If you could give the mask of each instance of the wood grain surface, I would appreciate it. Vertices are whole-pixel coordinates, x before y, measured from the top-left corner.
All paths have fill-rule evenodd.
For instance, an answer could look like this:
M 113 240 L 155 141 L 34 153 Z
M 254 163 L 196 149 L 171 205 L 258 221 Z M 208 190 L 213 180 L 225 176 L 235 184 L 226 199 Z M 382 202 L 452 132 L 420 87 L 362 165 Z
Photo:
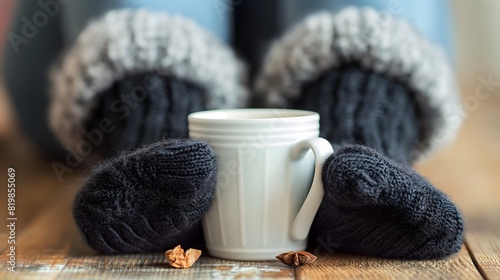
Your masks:
M 422 261 L 414 261 L 392 260 L 337 254 L 323 256 L 309 266 L 299 267 L 296 272 L 298 279 L 483 279 L 475 267 L 465 247 L 463 247 L 459 253 L 444 260 Z
M 176 269 L 170 268 L 163 254 L 151 254 L 108 256 L 98 255 L 88 248 L 73 222 L 71 215 L 71 203 L 76 189 L 72 188 L 54 199 L 51 206 L 17 236 L 16 248 L 17 262 L 16 273 L 8 272 L 6 264 L 8 258 L 5 251 L 0 256 L 0 279 L 40 279 L 41 274 L 46 279 L 135 279 L 139 278 L 152 279 L 164 278 L 183 279 L 218 279 L 222 278 L 237 279 L 257 278 L 262 279 L 295 279 L 293 268 L 284 265 L 276 261 L 270 262 L 243 262 L 224 260 L 210 257 L 206 254 L 192 267 L 188 269 Z
M 500 211 L 496 211 L 496 215 L 478 217 L 468 222 L 468 228 L 466 236 L 466 244 L 471 256 L 471 257 L 479 271 L 486 279 L 500 279 L 500 226 L 499 222 L 500 218 Z
M 307 266 L 292 268 L 278 262 L 242 262 L 223 260 L 210 257 L 206 252 L 192 268 L 182 270 L 169 268 L 163 254 L 107 256 L 97 254 L 87 247 L 71 218 L 71 207 L 73 196 L 82 182 L 82 170 L 76 170 L 61 182 L 55 176 L 51 168 L 51 159 L 46 159 L 32 149 L 27 141 L 10 136 L 0 138 L 0 180 L 6 181 L 6 168 L 15 166 L 17 177 L 16 214 L 18 218 L 16 226 L 16 273 L 7 272 L 7 242 L 8 232 L 5 226 L 7 216 L 5 204 L 6 188 L 1 188 L 0 231 L 0 279 L 500 279 L 500 124 L 500 97 L 493 97 L 486 102 L 482 102 L 477 110 L 468 113 L 464 125 L 455 142 L 432 156 L 429 160 L 418 165 L 417 169 L 439 188 L 445 192 L 458 204 L 466 219 L 466 243 L 458 254 L 442 260 L 422 261 L 390 260 L 335 253 L 331 255 L 320 255 L 317 261 Z

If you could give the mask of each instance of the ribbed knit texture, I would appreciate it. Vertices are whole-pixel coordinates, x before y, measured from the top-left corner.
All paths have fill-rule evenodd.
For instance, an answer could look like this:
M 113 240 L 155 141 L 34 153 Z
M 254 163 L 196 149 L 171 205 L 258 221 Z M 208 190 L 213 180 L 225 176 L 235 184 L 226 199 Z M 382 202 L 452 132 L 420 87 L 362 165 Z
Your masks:
M 325 196 L 313 224 L 310 239 L 313 246 L 327 246 L 326 250 L 343 251 L 381 257 L 412 259 L 440 258 L 459 251 L 463 240 L 463 221 L 460 213 L 447 197 L 409 167 L 420 150 L 427 151 L 442 142 L 437 132 L 443 130 L 447 140 L 456 129 L 448 113 L 455 105 L 454 90 L 449 69 L 431 47 L 398 21 L 391 20 L 385 32 L 377 32 L 367 40 L 358 40 L 370 19 L 378 19 L 382 16 L 373 10 L 361 11 L 351 10 L 340 15 L 338 20 L 326 14 L 311 17 L 273 47 L 263 69 L 263 76 L 256 84 L 257 91 L 264 93 L 268 103 L 317 111 L 321 116 L 321 135 L 331 141 L 337 150 L 325 163 L 322 176 Z M 86 123 L 89 129 L 96 128 L 102 119 L 109 118 L 116 127 L 96 150 L 106 156 L 117 150 L 131 150 L 164 137 L 179 137 L 187 134 L 186 116 L 193 111 L 227 106 L 241 107 L 246 99 L 246 90 L 241 86 L 240 73 L 232 53 L 205 47 L 211 40 L 195 40 L 193 28 L 171 33 L 141 23 L 153 14 L 122 12 L 109 14 L 104 22 L 95 24 L 82 38 L 78 48 L 73 49 L 57 79 L 51 125 L 65 145 L 74 146 L 81 138 L 81 126 Z M 75 220 L 91 247 L 100 252 L 110 254 L 161 251 L 179 244 L 186 248 L 201 240 L 200 220 L 209 208 L 215 189 L 217 172 L 215 155 L 207 143 L 186 139 L 163 141 L 124 153 L 96 167 L 90 177 L 76 197 L 73 212 Z M 144 75 L 126 76 L 156 69 L 159 61 L 161 73 L 168 73 L 176 77 L 151 75 L 147 83 L 160 86 L 148 88 L 144 99 L 132 104 L 122 102 L 145 87 Z M 177 29 L 190 24 L 183 21 L 179 26 L 165 23 L 176 22 L 159 16 L 157 25 Z M 162 40 L 150 43 L 143 30 L 158 31 Z M 116 33 L 115 27 L 133 26 L 132 30 L 120 28 L 127 36 Z M 162 55 L 157 59 L 141 59 L 153 57 L 135 53 Z M 203 89 L 188 83 L 188 79 L 202 85 Z M 339 58 L 343 57 L 352 59 L 352 65 Z M 413 49 L 417 55 L 406 55 Z
M 408 88 L 415 92 L 415 104 L 422 113 L 418 121 L 424 131 L 420 138 L 415 139 L 418 146 L 417 154 L 420 160 L 437 148 L 453 140 L 461 121 L 462 109 L 452 69 L 447 61 L 445 53 L 419 33 L 407 22 L 395 16 L 387 16 L 386 12 L 364 7 L 348 7 L 335 14 L 323 11 L 309 15 L 285 33 L 271 45 L 255 82 L 255 92 L 260 93 L 268 107 L 290 107 L 290 101 L 296 100 L 303 92 L 304 83 L 313 82 L 330 69 L 340 69 L 349 64 L 355 63 L 361 65 L 365 71 L 372 71 L 399 81 Z
M 93 112 L 87 126 L 88 131 L 98 128 L 101 121 L 105 118 L 110 119 L 115 127 L 112 132 L 104 135 L 103 140 L 95 149 L 101 156 L 111 156 L 117 152 L 131 150 L 141 145 L 152 143 L 165 137 L 170 138 L 184 137 L 188 136 L 187 123 L 187 114 L 206 109 L 205 91 L 201 88 L 188 82 L 170 76 L 166 77 L 152 73 L 148 73 L 125 78 L 118 82 L 101 94 L 102 98 Z
M 159 73 L 164 76 L 171 76 L 183 81 L 190 81 L 206 90 L 205 100 L 208 109 L 227 108 L 240 108 L 246 105 L 249 93 L 246 87 L 246 73 L 244 64 L 239 61 L 233 51 L 216 37 L 192 20 L 182 16 L 142 9 L 114 9 L 98 18 L 89 21 L 88 25 L 82 31 L 75 43 L 62 55 L 60 60 L 51 67 L 51 105 L 49 111 L 50 127 L 63 146 L 76 150 L 84 136 L 81 131 L 86 127 L 86 117 L 93 115 L 91 111 L 101 98 L 100 94 L 125 78 L 140 73 Z
M 180 244 L 184 247 L 201 246 L 203 240 L 200 224 L 201 219 L 208 209 L 213 197 L 217 178 L 217 167 L 215 154 L 207 143 L 188 139 L 162 141 L 131 152 L 125 153 L 95 167 L 91 175 L 77 195 L 73 207 L 73 215 L 76 223 L 83 233 L 92 248 L 102 253 L 110 254 L 161 251 Z
M 325 192 L 325 197 L 315 218 L 309 240 L 313 247 L 322 248 L 328 251 L 344 251 L 380 257 L 412 259 L 423 259 L 440 258 L 459 251 L 463 242 L 463 222 L 460 212 L 447 197 L 409 167 L 396 162 L 369 148 L 355 145 L 339 148 L 325 163 L 322 175 Z
M 300 97 L 292 103 L 294 108 L 316 111 L 320 114 L 320 135 L 336 145 L 347 144 L 362 144 L 375 149 L 398 161 L 411 162 L 416 158 L 414 152 L 419 138 L 426 138 L 430 136 L 421 136 L 422 130 L 419 126 L 420 113 L 412 92 L 400 82 L 392 80 L 383 75 L 361 69 L 359 65 L 354 64 L 338 69 L 327 71 L 315 81 L 305 84 Z

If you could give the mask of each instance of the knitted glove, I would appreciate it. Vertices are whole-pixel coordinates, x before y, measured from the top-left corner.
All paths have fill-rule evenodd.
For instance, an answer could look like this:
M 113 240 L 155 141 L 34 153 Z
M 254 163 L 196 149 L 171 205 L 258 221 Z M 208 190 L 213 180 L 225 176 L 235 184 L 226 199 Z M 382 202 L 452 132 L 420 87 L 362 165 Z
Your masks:
M 210 205 L 216 180 L 216 165 L 213 153 L 207 144 L 187 139 L 172 140 L 151 144 L 163 138 L 187 136 L 187 115 L 191 112 L 204 109 L 244 107 L 248 93 L 244 85 L 244 70 L 231 50 L 189 20 L 181 17 L 145 11 L 118 10 L 109 12 L 101 19 L 90 24 L 80 35 L 76 43 L 55 67 L 51 74 L 53 83 L 50 122 L 54 132 L 64 146 L 86 160 L 117 154 L 118 156 L 97 166 L 75 198 L 73 212 L 76 223 L 93 249 L 107 254 L 160 251 L 181 243 L 185 246 L 203 240 L 200 229 L 200 220 Z M 90 151 L 79 151 L 80 147 L 91 145 Z
M 337 250 L 382 257 L 418 259 L 443 257 L 458 251 L 463 241 L 463 222 L 460 213 L 450 200 L 413 170 L 409 165 L 452 138 L 459 124 L 460 112 L 451 71 L 438 50 L 414 32 L 410 25 L 393 18 L 388 18 L 371 9 L 348 8 L 335 15 L 322 13 L 310 16 L 272 46 L 256 83 L 256 87 L 266 105 L 301 108 L 319 112 L 321 119 L 321 135 L 331 141 L 337 151 L 325 162 L 323 171 L 324 199 L 313 224 L 310 239 L 312 245 L 321 246 L 328 251 Z M 350 146 L 357 143 L 364 146 Z

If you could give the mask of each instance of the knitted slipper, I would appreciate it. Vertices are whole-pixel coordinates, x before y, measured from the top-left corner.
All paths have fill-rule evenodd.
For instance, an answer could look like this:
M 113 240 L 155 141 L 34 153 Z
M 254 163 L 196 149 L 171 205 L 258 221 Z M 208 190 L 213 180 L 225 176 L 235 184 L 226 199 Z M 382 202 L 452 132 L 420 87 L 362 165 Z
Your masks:
M 50 126 L 64 147 L 76 151 L 82 141 L 93 142 L 87 136 L 92 130 L 95 136 L 105 134 L 98 143 L 93 143 L 93 153 L 108 155 L 115 150 L 127 150 L 137 147 L 139 143 L 146 143 L 158 140 L 165 135 L 174 136 L 186 134 L 187 123 L 186 118 L 189 113 L 195 110 L 205 109 L 242 107 L 246 105 L 248 93 L 244 85 L 244 69 L 231 50 L 190 20 L 179 16 L 173 16 L 142 10 L 116 10 L 108 13 L 102 19 L 92 22 L 80 35 L 75 45 L 65 54 L 60 62 L 55 64 L 51 75 L 52 85 L 52 99 L 50 111 Z M 115 129 L 105 132 L 100 128 L 103 121 Z M 192 100 L 198 101 L 191 107 Z
M 126 152 L 95 167 L 75 199 L 73 209 L 74 220 L 85 236 L 90 246 L 97 251 L 105 254 L 134 253 L 162 251 L 180 244 L 200 248 L 203 240 L 200 221 L 210 205 L 216 185 L 217 169 L 215 154 L 209 145 L 203 142 L 187 139 L 168 140 L 149 145 L 132 152 Z

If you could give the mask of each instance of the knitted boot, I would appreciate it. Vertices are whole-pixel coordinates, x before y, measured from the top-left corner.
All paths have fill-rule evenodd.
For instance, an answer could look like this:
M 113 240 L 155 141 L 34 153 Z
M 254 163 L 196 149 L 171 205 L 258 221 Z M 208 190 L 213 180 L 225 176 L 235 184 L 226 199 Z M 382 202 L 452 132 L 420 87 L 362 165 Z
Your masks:
M 187 115 L 191 112 L 204 109 L 244 107 L 248 93 L 243 84 L 244 70 L 231 50 L 189 20 L 181 17 L 145 11 L 118 10 L 110 12 L 101 19 L 90 24 L 80 35 L 76 43 L 56 66 L 52 74 L 53 89 L 50 119 L 53 131 L 64 146 L 86 160 L 117 154 L 119 155 L 95 167 L 75 199 L 73 211 L 74 219 L 92 248 L 103 253 L 132 253 L 158 251 L 180 244 L 187 246 L 195 241 L 202 242 L 200 222 L 212 200 L 216 177 L 216 164 L 213 152 L 207 144 L 183 138 L 150 144 L 164 138 L 187 136 Z M 88 147 L 82 152 L 81 147 Z
M 50 123 L 53 131 L 65 148 L 79 153 L 80 158 L 92 160 L 95 156 L 108 156 L 122 150 L 130 150 L 165 137 L 187 136 L 187 115 L 195 110 L 242 107 L 246 105 L 248 93 L 244 85 L 244 69 L 231 50 L 191 21 L 185 18 L 141 10 L 116 10 L 108 13 L 101 19 L 91 23 L 80 35 L 76 43 L 64 56 L 51 73 L 52 87 L 52 99 L 50 111 Z M 78 151 L 83 142 L 91 144 L 91 152 Z
M 311 16 L 274 44 L 269 53 L 256 86 L 268 106 L 286 106 L 318 111 L 321 117 L 321 135 L 331 141 L 337 151 L 325 162 L 323 173 L 325 196 L 312 227 L 310 239 L 313 248 L 329 252 L 337 250 L 383 257 L 418 259 L 443 257 L 458 251 L 463 241 L 463 221 L 459 211 L 447 197 L 414 171 L 410 164 L 452 138 L 459 123 L 460 113 L 451 72 L 439 51 L 415 33 L 406 23 L 385 16 L 371 9 L 359 10 L 351 7 L 334 16 L 324 13 Z

